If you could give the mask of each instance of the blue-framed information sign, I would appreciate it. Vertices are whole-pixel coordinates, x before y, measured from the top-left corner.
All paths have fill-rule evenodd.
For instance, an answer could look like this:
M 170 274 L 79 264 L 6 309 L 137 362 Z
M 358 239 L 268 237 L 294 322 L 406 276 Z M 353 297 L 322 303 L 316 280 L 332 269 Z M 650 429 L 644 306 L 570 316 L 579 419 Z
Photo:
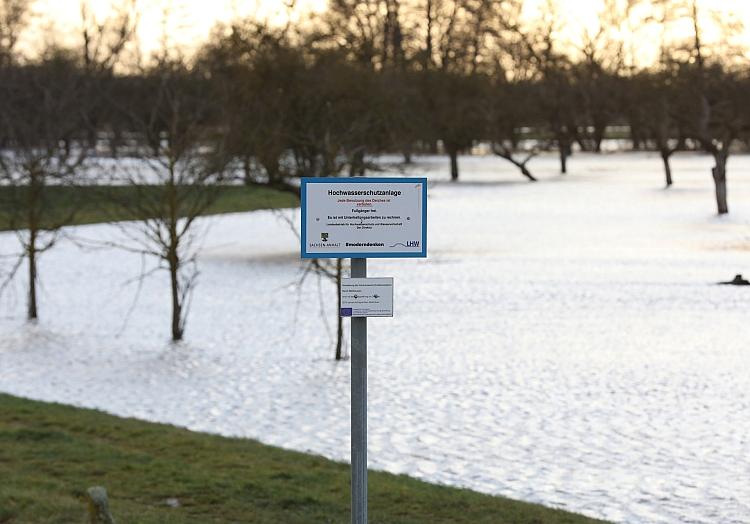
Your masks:
M 317 178 L 305 177 L 301 183 L 301 258 L 380 258 L 427 257 L 427 178 Z

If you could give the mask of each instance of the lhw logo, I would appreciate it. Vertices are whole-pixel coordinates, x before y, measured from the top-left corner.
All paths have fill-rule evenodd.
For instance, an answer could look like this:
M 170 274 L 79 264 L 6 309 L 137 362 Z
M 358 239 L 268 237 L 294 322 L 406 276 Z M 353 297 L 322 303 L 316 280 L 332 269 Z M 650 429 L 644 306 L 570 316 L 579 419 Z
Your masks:
M 419 247 L 420 243 L 420 241 L 416 241 L 412 240 L 413 241 L 406 241 L 406 247 Z

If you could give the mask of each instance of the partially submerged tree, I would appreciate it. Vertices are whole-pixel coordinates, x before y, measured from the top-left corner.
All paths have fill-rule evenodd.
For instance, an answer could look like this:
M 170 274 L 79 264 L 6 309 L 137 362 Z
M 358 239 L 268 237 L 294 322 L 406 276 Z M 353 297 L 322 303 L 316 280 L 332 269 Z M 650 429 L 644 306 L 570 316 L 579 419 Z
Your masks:
M 742 26 L 734 21 L 715 17 L 713 22 L 722 32 L 722 40 L 713 46 L 706 45 L 704 22 L 697 0 L 691 0 L 682 5 L 686 17 L 692 27 L 692 35 L 683 48 L 675 50 L 675 58 L 680 64 L 679 79 L 680 113 L 691 136 L 713 157 L 715 164 L 711 171 L 714 184 L 718 215 L 728 214 L 727 187 L 727 163 L 734 143 L 739 137 L 745 124 L 742 118 L 742 109 L 747 103 L 747 94 L 740 79 L 742 75 L 737 66 L 738 62 L 747 68 L 747 59 L 741 55 L 741 49 L 730 44 L 731 38 L 741 32 Z
M 747 102 L 746 88 L 738 76 L 723 70 L 719 64 L 710 67 L 696 68 L 687 65 L 682 75 L 681 97 L 685 99 L 681 105 L 681 114 L 686 120 L 690 136 L 696 139 L 704 150 L 711 154 L 715 164 L 711 171 L 714 186 L 718 214 L 728 214 L 727 185 L 727 164 L 735 141 L 740 137 L 745 124 L 742 118 L 742 108 Z
M 551 0 L 547 0 L 540 9 L 538 16 L 526 25 L 519 20 L 510 20 L 506 29 L 512 32 L 517 40 L 516 50 L 513 55 L 515 67 L 531 71 L 534 79 L 539 87 L 537 104 L 550 135 L 559 153 L 561 174 L 567 173 L 567 162 L 573 151 L 572 147 L 577 126 L 577 115 L 571 70 L 572 66 L 570 58 L 561 49 L 560 37 L 563 23 L 555 3 Z
M 678 151 L 685 149 L 686 138 L 681 118 L 678 112 L 678 100 L 680 94 L 676 88 L 675 71 L 665 70 L 655 72 L 643 72 L 630 79 L 628 86 L 628 91 L 632 99 L 627 106 L 632 108 L 631 116 L 637 113 L 640 122 L 638 126 L 640 138 L 659 153 L 663 163 L 665 178 L 665 187 L 670 188 L 673 183 L 671 157 Z
M 341 288 L 344 271 L 346 269 L 344 259 L 340 258 L 334 259 L 314 259 L 309 262 L 305 270 L 305 274 L 311 273 L 317 275 L 317 277 L 327 279 L 335 284 L 337 297 L 336 302 L 337 305 L 335 313 L 336 317 L 336 331 L 334 347 L 334 358 L 338 361 L 344 359 L 344 343 L 345 339 L 344 330 L 344 320 L 341 314 Z
M 163 62 L 146 74 L 144 78 L 134 80 L 131 103 L 123 108 L 142 141 L 137 164 L 119 166 L 116 182 L 128 184 L 134 194 L 120 198 L 113 196 L 113 203 L 137 221 L 118 224 L 126 240 L 117 244 L 131 251 L 153 257 L 158 265 L 151 271 L 164 270 L 168 273 L 171 302 L 171 336 L 173 341 L 180 341 L 184 335 L 191 297 L 198 274 L 196 257 L 202 232 L 196 221 L 216 199 L 220 184 L 226 175 L 225 135 L 218 124 L 220 108 L 201 73 L 180 63 Z
M 638 0 L 623 1 L 617 0 L 603 0 L 597 23 L 594 27 L 584 29 L 570 68 L 575 104 L 575 124 L 572 128 L 573 135 L 581 150 L 586 151 L 601 152 L 604 138 L 608 126 L 613 124 L 621 111 L 621 106 L 618 100 L 626 74 L 633 71 L 635 58 L 628 55 L 626 35 L 633 35 L 633 30 L 630 26 L 631 12 Z
M 483 75 L 476 74 L 471 76 L 439 71 L 430 71 L 422 74 L 423 87 L 427 104 L 429 126 L 435 138 L 442 141 L 443 148 L 450 160 L 450 181 L 457 181 L 459 177 L 458 155 L 472 146 L 474 142 L 483 136 L 486 119 L 483 105 L 485 84 Z
M 135 33 L 135 16 L 131 9 L 118 10 L 114 16 L 95 21 L 90 16 L 86 2 L 82 2 L 83 44 L 81 48 L 67 50 L 56 48 L 45 49 L 38 59 L 21 58 L 14 50 L 20 33 L 27 19 L 30 3 L 24 0 L 3 0 L 0 4 L 0 154 L 0 183 L 3 201 L 0 210 L 6 222 L 16 233 L 21 246 L 21 257 L 26 260 L 28 268 L 28 294 L 27 315 L 30 320 L 38 319 L 38 305 L 39 257 L 54 246 L 61 235 L 62 227 L 72 222 L 78 207 L 75 202 L 78 193 L 70 186 L 91 182 L 86 163 L 96 149 L 99 127 L 99 118 L 103 113 L 104 94 L 123 49 Z M 14 264 L 6 279 L 11 279 L 21 264 Z
M 65 200 L 74 194 L 61 190 L 80 181 L 88 149 L 81 139 L 86 134 L 87 114 L 92 94 L 88 80 L 77 67 L 75 58 L 61 51 L 55 50 L 49 52 L 40 62 L 22 67 L 0 66 L 0 136 L 2 140 L 0 147 L 0 214 L 17 236 L 21 250 L 20 258 L 25 259 L 28 268 L 27 315 L 28 320 L 36 320 L 39 315 L 37 285 L 39 281 L 39 258 L 54 246 L 60 237 L 62 228 L 72 220 L 76 207 Z M 11 279 L 21 264 L 15 264 L 6 279 Z
M 210 73 L 216 95 L 225 105 L 227 141 L 227 150 L 241 167 L 245 184 L 262 184 L 297 194 L 298 188 L 289 182 L 290 174 L 285 157 L 289 149 L 291 109 L 302 85 L 302 76 L 306 67 L 302 50 L 294 46 L 285 30 L 272 28 L 252 21 L 237 21 L 227 28 L 221 28 L 202 52 L 199 60 L 200 66 Z
M 487 126 L 488 138 L 493 153 L 509 162 L 518 168 L 523 176 L 532 182 L 537 180 L 528 168 L 528 163 L 540 152 L 538 144 L 527 145 L 524 151 L 521 147 L 522 135 L 521 131 L 524 126 L 529 126 L 538 121 L 535 117 L 536 112 L 535 87 L 531 83 L 511 82 L 501 82 L 494 86 L 488 98 L 487 111 L 488 122 Z

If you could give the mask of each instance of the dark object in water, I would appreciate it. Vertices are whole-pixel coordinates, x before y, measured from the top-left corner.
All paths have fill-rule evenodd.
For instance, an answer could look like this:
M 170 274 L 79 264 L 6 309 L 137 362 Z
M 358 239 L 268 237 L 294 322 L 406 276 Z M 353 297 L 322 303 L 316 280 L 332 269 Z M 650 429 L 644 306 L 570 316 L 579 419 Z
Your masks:
M 750 281 L 747 280 L 743 278 L 741 274 L 737 274 L 734 278 L 733 280 L 726 282 L 721 282 L 718 284 L 727 285 L 734 285 L 743 286 L 750 285 Z

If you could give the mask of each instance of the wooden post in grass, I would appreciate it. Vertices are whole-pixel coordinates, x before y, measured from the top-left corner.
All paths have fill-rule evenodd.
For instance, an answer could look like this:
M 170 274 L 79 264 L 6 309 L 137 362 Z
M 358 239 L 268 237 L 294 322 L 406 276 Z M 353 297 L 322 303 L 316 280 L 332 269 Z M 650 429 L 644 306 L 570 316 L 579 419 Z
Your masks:
M 109 509 L 107 493 L 104 487 L 97 486 L 88 488 L 87 493 L 88 510 L 89 524 L 115 524 L 115 521 Z

